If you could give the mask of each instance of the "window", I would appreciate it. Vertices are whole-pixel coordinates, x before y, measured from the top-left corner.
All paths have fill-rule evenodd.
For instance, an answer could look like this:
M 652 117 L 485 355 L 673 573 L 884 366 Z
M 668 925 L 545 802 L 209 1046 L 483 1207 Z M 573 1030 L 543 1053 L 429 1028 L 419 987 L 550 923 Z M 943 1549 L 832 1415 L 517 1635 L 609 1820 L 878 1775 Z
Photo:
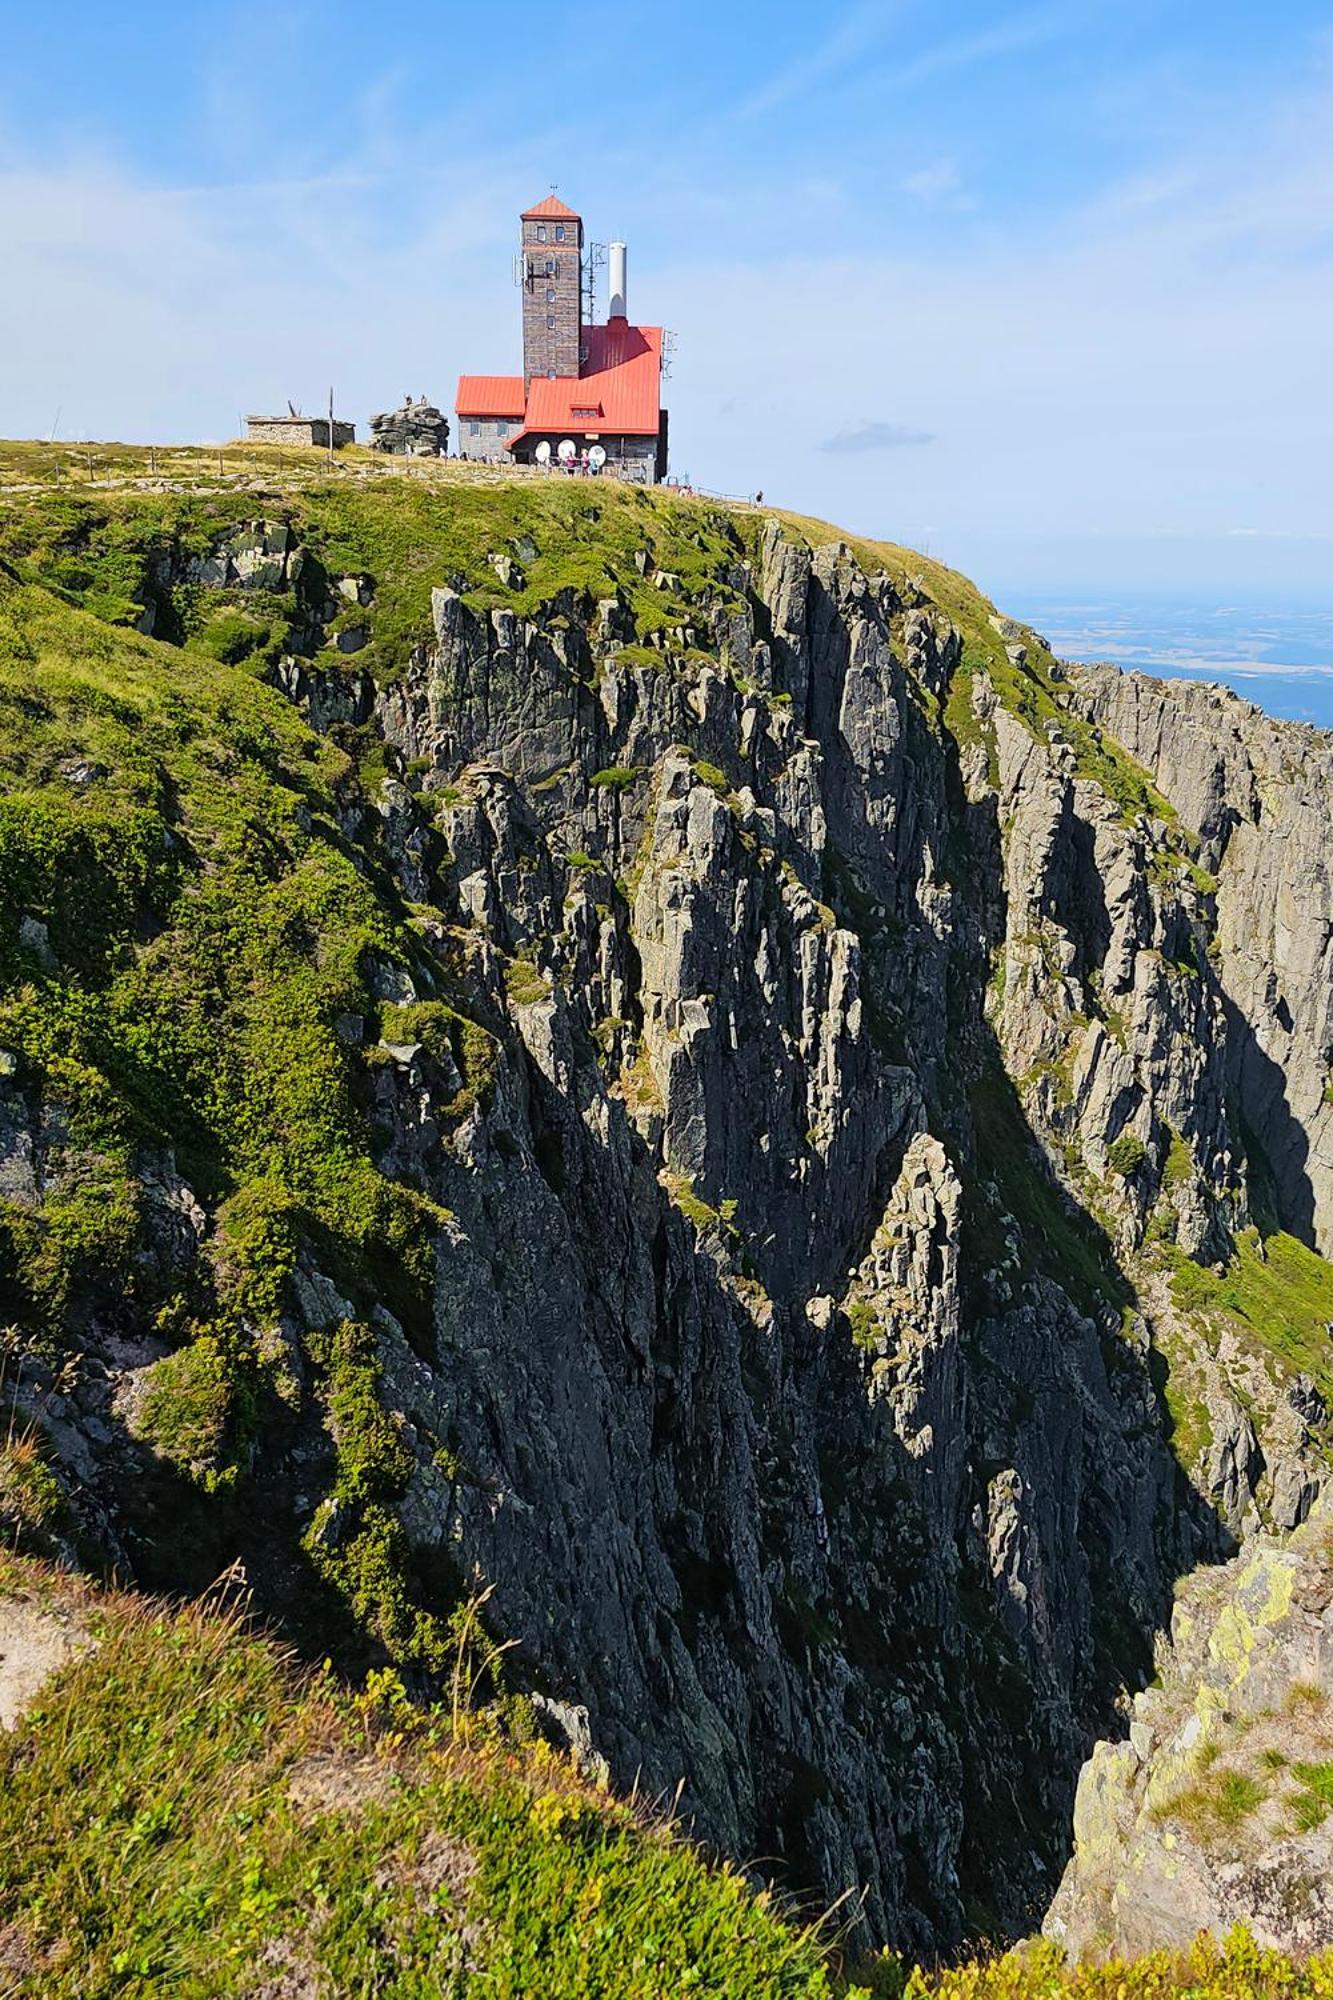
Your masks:
M 509 419 L 503 418 L 496 419 L 495 427 L 497 435 L 505 435 L 511 426 Z
M 545 224 L 539 223 L 536 227 L 536 240 L 541 243 L 547 242 L 547 232 Z
M 548 315 L 546 322 L 548 330 L 554 330 L 556 323 L 556 319 L 554 315 Z
M 564 242 L 566 238 L 566 231 L 564 223 L 558 223 L 555 227 L 555 240 L 558 242 Z
M 554 288 L 548 288 L 546 292 L 546 299 L 548 303 L 553 304 L 556 300 L 556 292 Z
M 571 409 L 571 418 L 590 420 L 600 416 L 600 409 L 588 407 L 575 407 Z
M 475 436 L 480 435 L 481 427 L 480 421 L 476 419 L 471 419 L 468 426 L 470 435 Z

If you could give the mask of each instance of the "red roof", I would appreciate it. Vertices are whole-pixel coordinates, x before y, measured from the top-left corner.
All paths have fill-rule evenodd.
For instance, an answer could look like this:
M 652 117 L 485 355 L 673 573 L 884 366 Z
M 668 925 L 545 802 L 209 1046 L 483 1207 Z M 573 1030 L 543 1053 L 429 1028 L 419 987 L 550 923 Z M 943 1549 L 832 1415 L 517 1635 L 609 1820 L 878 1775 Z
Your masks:
M 566 219 L 581 220 L 579 214 L 553 194 L 536 205 L 522 212 L 521 219 Z
M 523 418 L 525 406 L 523 376 L 462 375 L 459 379 L 455 403 L 456 414 L 462 417 L 509 417 L 517 422 Z
M 661 328 L 633 326 L 622 319 L 586 328 L 587 359 L 579 377 L 532 378 L 523 429 L 505 443 L 510 450 L 531 433 L 606 433 L 656 436 L 660 427 Z

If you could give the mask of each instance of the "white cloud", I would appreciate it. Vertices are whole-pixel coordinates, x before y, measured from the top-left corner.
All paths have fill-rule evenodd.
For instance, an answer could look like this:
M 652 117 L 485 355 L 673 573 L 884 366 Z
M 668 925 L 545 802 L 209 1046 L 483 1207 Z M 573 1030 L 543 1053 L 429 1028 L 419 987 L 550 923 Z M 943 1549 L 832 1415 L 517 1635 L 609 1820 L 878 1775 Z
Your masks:
M 1065 0 L 1056 5 L 1031 8 L 999 20 L 989 28 L 970 34 L 944 38 L 915 55 L 886 66 L 877 66 L 862 78 L 862 89 L 876 92 L 909 89 L 938 76 L 1044 45 L 1076 33 L 1081 24 L 1082 10 Z
M 775 111 L 846 71 L 872 49 L 905 12 L 905 0 L 863 0 L 840 18 L 831 32 L 789 64 L 774 72 L 737 107 L 737 116 L 750 119 Z
M 929 205 L 945 205 L 956 208 L 969 207 L 973 205 L 963 188 L 961 176 L 957 165 L 952 159 L 943 158 L 906 175 L 899 184 L 902 191 Z
M 860 454 L 868 452 L 879 452 L 926 445 L 934 442 L 934 434 L 891 422 L 863 420 L 860 424 L 843 428 L 820 444 L 819 449 L 824 452 L 838 454 Z

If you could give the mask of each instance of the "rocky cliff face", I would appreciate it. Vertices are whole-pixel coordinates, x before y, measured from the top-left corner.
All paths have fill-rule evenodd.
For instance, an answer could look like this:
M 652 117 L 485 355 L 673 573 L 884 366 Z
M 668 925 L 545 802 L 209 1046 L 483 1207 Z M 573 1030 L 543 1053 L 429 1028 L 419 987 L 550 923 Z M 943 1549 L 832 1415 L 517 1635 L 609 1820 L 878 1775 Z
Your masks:
M 1274 1199 L 1286 1226 L 1327 1253 L 1333 1242 L 1333 974 L 1333 896 L 1330 889 L 1328 830 L 1333 794 L 1333 752 L 1323 731 L 1274 721 L 1223 688 L 1184 682 L 1166 683 L 1105 668 L 1079 668 L 1076 677 L 1079 705 L 1149 769 L 1200 842 L 1200 860 L 1217 878 L 1214 962 L 1222 1000 L 1235 1027 L 1229 1084 L 1242 1116 L 1271 1167 Z
M 356 760 L 257 863 L 280 884 L 311 840 L 348 861 L 381 913 L 328 1013 L 330 1075 L 353 1078 L 381 1180 L 417 1204 L 409 1239 L 427 1310 L 413 1320 L 388 1277 L 368 1304 L 324 1233 L 288 1218 L 283 1285 L 240 1313 L 252 1366 L 282 1404 L 281 1423 L 227 1475 L 263 1494 L 263 1534 L 202 1498 L 210 1549 L 246 1557 L 271 1616 L 306 1615 L 311 1571 L 357 1630 L 431 1680 L 424 1624 L 473 1586 L 543 1714 L 619 1782 L 674 1793 L 703 1836 L 822 1899 L 852 1892 L 865 1934 L 925 1950 L 1030 1923 L 1059 1878 L 1079 1761 L 1145 1672 L 1178 1575 L 1307 1514 L 1323 1482 L 1325 1266 L 1300 1240 L 1322 1223 L 1322 1184 L 1283 1149 L 1294 1130 L 1313 1161 L 1327 1113 L 1304 1081 L 1278 1104 L 1264 1081 L 1328 1016 L 1328 972 L 1282 858 L 1288 822 L 1314 853 L 1322 752 L 1265 724 L 1262 776 L 1242 730 L 1215 784 L 1134 718 L 1149 707 L 1103 676 L 1068 684 L 1041 644 L 935 565 L 784 524 L 635 499 L 591 531 L 602 569 L 543 595 L 533 587 L 558 531 L 535 503 L 474 564 L 436 558 L 429 603 L 389 672 L 380 669 L 394 558 L 370 550 L 340 579 L 312 497 L 257 530 L 155 544 L 142 628 L 171 633 L 209 587 L 246 612 L 237 550 L 276 551 L 284 621 L 254 697 Z M 21 1408 L 53 1443 L 83 1532 L 157 1582 L 192 1574 L 135 1488 L 147 1454 L 171 1454 L 207 1497 L 220 1477 L 150 1421 L 160 1372 L 199 1352 L 121 1305 L 85 1312 L 63 1377 L 17 1319 Z M 0 1099 L 0 1187 L 27 1216 L 85 1169 L 62 1137 L 61 1080 L 25 1046 Z M 163 1151 L 134 1159 L 142 1256 L 229 1273 L 255 1241 Z M 38 907 L 16 948 L 29 981 L 60 977 L 60 947 Z M 348 1444 L 369 1395 L 390 1433 L 372 1480 Z M 1284 818 L 1238 846 L 1285 768 Z M 1280 950 L 1266 882 L 1294 901 Z M 454 535 L 474 496 L 442 500 Z M 143 641 L 164 676 L 181 653 Z
M 1264 1536 L 1228 1565 L 1194 1574 L 1179 1592 L 1157 1682 L 1135 1698 L 1127 1739 L 1099 1744 L 1080 1781 L 1075 1808 L 1075 1851 L 1044 1928 L 1073 1957 L 1190 1943 L 1201 1930 L 1221 1938 L 1243 1923 L 1257 1940 L 1299 1957 L 1333 1944 L 1333 1904 L 1328 1882 L 1333 1852 L 1333 1725 L 1328 1708 L 1333 1670 L 1333 1564 L 1327 1508 L 1283 1543 Z

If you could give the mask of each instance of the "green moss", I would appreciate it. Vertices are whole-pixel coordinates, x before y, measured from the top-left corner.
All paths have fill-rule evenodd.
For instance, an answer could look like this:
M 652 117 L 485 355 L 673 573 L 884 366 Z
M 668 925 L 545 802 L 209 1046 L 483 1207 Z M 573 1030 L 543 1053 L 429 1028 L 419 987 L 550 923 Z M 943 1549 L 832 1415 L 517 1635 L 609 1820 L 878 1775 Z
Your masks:
M 1141 1169 L 1147 1156 L 1147 1149 L 1142 1140 L 1131 1132 L 1123 1132 L 1107 1149 L 1107 1161 L 1110 1171 L 1123 1179 L 1130 1179 Z
M 659 1177 L 674 1206 L 688 1218 L 698 1232 L 703 1233 L 716 1225 L 731 1229 L 736 1207 L 736 1202 L 724 1202 L 720 1208 L 714 1208 L 695 1193 L 692 1178 L 681 1173 L 666 1171 Z
M 590 774 L 587 781 L 591 786 L 616 791 L 625 790 L 635 783 L 643 774 L 642 767 L 634 766 L 617 766 L 605 768 Z
M 1189 1472 L 1201 1466 L 1213 1442 L 1211 1419 L 1206 1405 L 1200 1396 L 1192 1392 L 1175 1371 L 1169 1371 L 1164 1384 L 1164 1396 L 1170 1421 L 1169 1437 L 1173 1452 L 1179 1464 Z
M 217 1472 L 231 1415 L 233 1384 L 227 1357 L 215 1339 L 204 1336 L 153 1365 L 135 1423 L 135 1432 L 171 1463 L 192 1475 L 205 1478 Z
M 520 954 L 505 965 L 505 985 L 509 999 L 516 1005 L 537 1004 L 551 997 L 551 989 L 549 983 L 539 970 L 534 959 Z
M 717 766 L 708 762 L 696 760 L 692 766 L 695 776 L 704 784 L 720 796 L 726 797 L 733 788 L 725 773 Z
M 65 1497 L 58 1479 L 47 1462 L 37 1435 L 29 1430 L 11 1434 L 0 1446 L 0 1530 L 9 1539 L 17 1538 L 27 1545 L 41 1550 L 66 1519 Z
M 233 664 L 265 652 L 275 639 L 273 625 L 240 611 L 224 611 L 202 626 L 195 638 L 195 646 L 211 658 Z
M 848 1301 L 845 1310 L 853 1340 L 857 1347 L 867 1352 L 877 1351 L 883 1336 L 883 1330 L 878 1311 L 870 1300 L 858 1297 Z
M 1163 1188 L 1175 1188 L 1192 1182 L 1195 1177 L 1195 1165 L 1190 1148 L 1178 1132 L 1168 1125 L 1169 1149 L 1162 1171 L 1161 1182 Z
M 1220 1275 L 1180 1256 L 1172 1267 L 1172 1291 L 1177 1304 L 1187 1312 L 1225 1316 L 1240 1325 L 1292 1372 L 1309 1372 L 1324 1390 L 1333 1389 L 1327 1325 L 1333 1321 L 1333 1266 L 1298 1240 L 1283 1233 L 1262 1237 L 1257 1229 L 1247 1229 L 1236 1240 L 1231 1258 Z
M 164 1459 L 209 1483 L 244 1480 L 247 1456 L 231 1450 L 270 1392 L 290 1398 L 289 1370 L 263 1336 L 290 1309 L 289 1284 L 303 1245 L 366 1307 L 380 1299 L 411 1329 L 427 1327 L 434 1236 L 445 1218 L 428 1200 L 382 1175 L 362 1105 L 361 1058 L 337 1033 L 343 1015 L 376 1016 L 367 970 L 374 959 L 411 964 L 421 947 L 377 896 L 373 863 L 350 850 L 338 827 L 339 801 L 357 781 L 346 753 L 311 734 L 291 704 L 241 666 L 197 654 L 184 674 L 171 648 L 108 626 L 0 572 L 0 1036 L 32 1111 L 62 1135 L 39 1207 L 0 1201 L 0 1298 L 50 1351 L 80 1346 L 87 1316 L 135 1316 L 199 1338 L 164 1363 L 140 1416 Z M 169 1153 L 205 1210 L 209 1254 L 180 1269 L 154 1252 L 152 1163 Z M 475 1088 L 494 1070 L 495 1044 L 474 1022 L 430 1011 L 401 1023 L 427 1040 L 456 1037 L 459 1065 Z
M 1074 1207 L 1053 1180 L 1037 1148 L 1012 1081 L 995 1062 L 973 1081 L 969 1093 L 979 1155 L 999 1192 L 999 1210 L 974 1176 L 967 1183 L 966 1242 L 972 1263 L 984 1267 L 1002 1264 L 1009 1255 L 1009 1218 L 1019 1227 L 1023 1269 L 1046 1271 L 1087 1312 L 1097 1311 L 1109 1304 L 1124 1305 L 1128 1289 L 1115 1264 L 1109 1242 L 1092 1216 Z
M 666 1108 L 646 1047 L 641 1046 L 633 1062 L 623 1070 L 620 1080 L 620 1085 L 627 1102 L 636 1109 L 661 1113 Z

